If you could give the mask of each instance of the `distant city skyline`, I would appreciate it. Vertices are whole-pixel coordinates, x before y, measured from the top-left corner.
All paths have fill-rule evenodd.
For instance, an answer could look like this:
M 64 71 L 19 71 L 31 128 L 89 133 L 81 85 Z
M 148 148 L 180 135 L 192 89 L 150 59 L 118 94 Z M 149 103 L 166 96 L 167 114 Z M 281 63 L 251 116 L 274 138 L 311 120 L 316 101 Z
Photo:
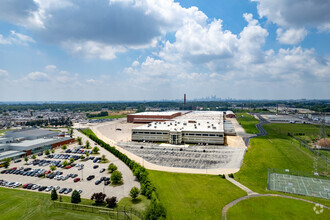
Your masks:
M 161 0 L 101 0 L 97 1 L 81 0 L 10 0 L 0 0 L 0 102 L 17 101 L 120 101 L 181 100 L 187 93 L 187 101 L 198 100 L 213 96 L 225 100 L 229 98 L 240 100 L 253 99 L 257 100 L 302 99 L 330 99 L 330 1 L 287 0 L 221 0 L 217 1 L 207 0 Z

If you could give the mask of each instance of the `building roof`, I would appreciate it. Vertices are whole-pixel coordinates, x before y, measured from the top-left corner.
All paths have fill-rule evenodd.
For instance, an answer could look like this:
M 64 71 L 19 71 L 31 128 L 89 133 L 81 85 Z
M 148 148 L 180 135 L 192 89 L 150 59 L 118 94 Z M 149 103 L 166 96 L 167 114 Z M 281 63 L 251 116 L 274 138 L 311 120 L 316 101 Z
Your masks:
M 5 133 L 5 137 L 27 137 L 36 138 L 42 136 L 47 136 L 54 135 L 54 136 L 58 135 L 58 132 L 54 131 L 44 130 L 46 129 L 29 128 L 29 129 L 16 130 L 8 131 Z
M 167 111 L 163 112 L 144 112 L 132 114 L 130 115 L 137 115 L 152 116 L 170 116 L 177 113 L 180 113 L 180 111 Z
M 154 122 L 147 124 L 141 126 L 133 129 L 134 130 L 158 130 L 181 131 L 190 131 L 194 132 L 198 131 L 203 132 L 224 132 L 223 121 L 223 112 L 192 112 L 187 114 L 186 114 L 176 118 L 175 120 L 171 120 L 163 122 Z
M 19 151 L 9 150 L 10 151 L 5 151 L 0 153 L 0 160 L 7 158 L 8 158 L 19 156 L 24 155 L 27 153 Z

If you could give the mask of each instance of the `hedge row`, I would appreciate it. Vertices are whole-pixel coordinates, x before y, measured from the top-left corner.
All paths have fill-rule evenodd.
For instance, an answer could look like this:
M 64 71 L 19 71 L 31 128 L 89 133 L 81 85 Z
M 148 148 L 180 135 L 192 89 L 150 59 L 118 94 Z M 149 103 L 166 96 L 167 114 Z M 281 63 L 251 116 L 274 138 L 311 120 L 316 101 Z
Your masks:
M 141 185 L 141 194 L 146 196 L 149 199 L 151 199 L 151 204 L 147 210 L 147 219 L 161 219 L 166 218 L 166 210 L 161 204 L 157 196 L 156 189 L 155 187 L 149 178 L 147 170 L 138 163 L 132 160 L 122 153 L 115 148 L 106 143 L 97 137 L 92 130 L 88 129 L 81 129 L 80 131 L 91 139 L 102 147 L 110 152 L 125 163 L 132 171 L 134 176 L 136 176 L 139 181 Z

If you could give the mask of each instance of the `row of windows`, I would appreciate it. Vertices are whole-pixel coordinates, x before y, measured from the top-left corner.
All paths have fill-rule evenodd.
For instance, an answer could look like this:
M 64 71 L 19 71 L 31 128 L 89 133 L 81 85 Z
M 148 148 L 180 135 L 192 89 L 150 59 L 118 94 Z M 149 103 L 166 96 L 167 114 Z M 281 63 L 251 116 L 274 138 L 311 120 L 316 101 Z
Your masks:
M 215 137 L 223 137 L 223 135 L 221 134 L 208 134 L 202 133 L 204 134 L 192 133 L 183 133 L 183 137 L 184 135 L 189 136 L 200 136 Z
M 168 133 L 166 132 L 139 132 L 133 131 L 133 134 L 151 134 L 164 135 L 168 135 Z

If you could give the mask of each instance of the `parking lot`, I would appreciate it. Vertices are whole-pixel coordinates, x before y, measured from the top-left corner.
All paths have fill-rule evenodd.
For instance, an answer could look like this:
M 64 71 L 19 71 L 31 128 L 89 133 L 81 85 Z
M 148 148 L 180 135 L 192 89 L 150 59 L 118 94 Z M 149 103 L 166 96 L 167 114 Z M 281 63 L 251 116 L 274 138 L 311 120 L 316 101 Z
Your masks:
M 24 160 L 17 163 L 12 161 L 8 169 L 0 168 L 0 179 L 5 186 L 15 188 L 15 184 L 18 183 L 18 189 L 27 190 L 38 191 L 46 193 L 50 193 L 50 186 L 54 187 L 57 186 L 59 195 L 64 194 L 71 195 L 72 190 L 81 190 L 81 197 L 89 199 L 94 192 L 103 192 L 109 196 L 115 196 L 119 200 L 124 197 L 129 196 L 130 189 L 134 186 L 140 187 L 139 183 L 138 183 L 130 170 L 124 163 L 104 149 L 100 147 L 100 155 L 90 155 L 88 159 L 80 159 L 81 154 L 86 156 L 86 149 L 82 149 L 76 144 L 71 144 L 66 152 L 61 149 L 56 149 L 54 153 L 48 156 L 45 155 L 37 156 L 36 160 L 29 159 L 28 166 Z M 110 162 L 115 164 L 123 175 L 123 185 L 112 186 L 109 181 L 110 175 L 107 170 L 106 170 Z M 65 159 L 69 162 L 70 158 L 76 159 L 72 165 L 63 166 L 62 163 Z M 109 161 L 109 163 L 102 163 L 101 164 L 99 159 L 103 153 Z M 84 144 L 88 138 L 77 132 L 75 132 L 75 136 L 81 136 Z M 50 165 L 54 165 L 58 168 L 51 173 L 50 169 Z M 96 144 L 91 140 L 89 140 L 93 148 Z M 6 184 L 11 184 L 10 186 L 6 186 Z M 61 190 L 65 188 L 68 190 Z

